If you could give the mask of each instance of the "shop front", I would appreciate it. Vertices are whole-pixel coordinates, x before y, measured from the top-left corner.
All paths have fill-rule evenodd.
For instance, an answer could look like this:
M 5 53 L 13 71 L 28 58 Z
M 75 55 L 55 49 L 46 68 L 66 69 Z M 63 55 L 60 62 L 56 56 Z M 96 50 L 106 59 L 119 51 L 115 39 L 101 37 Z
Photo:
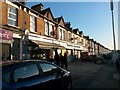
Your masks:
M 43 36 L 32 34 L 30 32 L 29 37 L 29 41 L 37 45 L 33 47 L 33 45 L 31 45 L 29 46 L 30 52 L 30 59 L 34 59 L 35 58 L 40 59 L 53 61 L 54 60 L 55 50 L 57 49 L 58 54 L 62 52 L 62 49 L 66 49 L 64 47 L 60 45 L 60 42 L 53 38 L 48 37 L 44 36 Z
M 12 56 L 11 54 L 12 52 L 11 48 L 12 42 L 13 38 L 12 40 L 13 33 L 10 31 L 3 29 L 1 29 L 0 32 L 0 59 L 4 61 L 5 60 L 10 60 Z

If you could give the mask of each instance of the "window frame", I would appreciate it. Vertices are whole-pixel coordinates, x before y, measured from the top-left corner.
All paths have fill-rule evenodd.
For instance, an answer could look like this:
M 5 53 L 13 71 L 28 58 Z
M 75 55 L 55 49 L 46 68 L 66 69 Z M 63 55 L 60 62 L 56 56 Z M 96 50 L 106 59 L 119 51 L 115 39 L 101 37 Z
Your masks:
M 47 22 L 45 22 L 45 35 L 49 35 L 49 23 Z
M 8 8 L 8 15 L 7 13 L 8 17 L 7 15 L 8 21 L 8 25 L 17 26 L 18 26 L 18 12 L 17 8 L 14 7 L 9 5 Z M 13 24 L 9 23 L 10 20 L 14 22 L 16 24 Z M 9 16 L 10 14 L 14 16 L 14 18 L 13 18 Z M 13 10 L 13 8 L 15 12 L 12 12 L 11 9 Z
M 32 15 L 30 15 L 30 32 L 37 32 L 36 29 L 36 17 Z M 34 20 L 34 21 L 33 22 L 33 20 Z
M 62 34 L 63 32 L 62 36 L 62 40 L 65 40 L 65 30 L 62 30 Z
M 61 29 L 59 29 L 60 34 L 59 35 L 60 40 L 62 40 L 63 36 L 62 37 L 63 32 L 62 34 L 63 30 Z
M 50 36 L 54 36 L 52 34 L 54 30 L 53 26 L 54 28 L 54 26 L 51 22 L 45 21 L 45 35 Z

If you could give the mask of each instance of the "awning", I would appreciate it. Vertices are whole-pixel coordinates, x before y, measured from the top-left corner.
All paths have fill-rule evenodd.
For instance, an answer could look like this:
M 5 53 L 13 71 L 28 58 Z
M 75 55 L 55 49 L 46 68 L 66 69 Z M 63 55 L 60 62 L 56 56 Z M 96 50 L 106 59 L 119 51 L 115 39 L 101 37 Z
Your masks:
M 39 47 L 39 48 L 44 49 L 55 49 L 56 48 L 61 49 L 65 49 L 65 47 L 61 46 L 58 44 L 53 43 L 43 42 L 35 40 L 31 40 L 32 42 L 37 44 Z

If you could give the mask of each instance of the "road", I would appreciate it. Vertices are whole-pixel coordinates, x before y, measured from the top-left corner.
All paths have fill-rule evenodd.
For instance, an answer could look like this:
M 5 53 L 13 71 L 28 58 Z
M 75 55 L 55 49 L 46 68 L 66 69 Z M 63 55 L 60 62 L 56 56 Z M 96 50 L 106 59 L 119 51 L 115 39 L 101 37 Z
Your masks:
M 116 73 L 120 76 L 120 73 L 119 75 L 116 71 L 115 65 L 111 63 L 101 64 L 95 64 L 92 62 L 86 62 L 77 61 L 69 63 L 69 70 L 71 73 L 73 81 L 73 88 L 116 88 L 120 89 L 120 78 L 116 78 L 116 75 L 115 77 Z

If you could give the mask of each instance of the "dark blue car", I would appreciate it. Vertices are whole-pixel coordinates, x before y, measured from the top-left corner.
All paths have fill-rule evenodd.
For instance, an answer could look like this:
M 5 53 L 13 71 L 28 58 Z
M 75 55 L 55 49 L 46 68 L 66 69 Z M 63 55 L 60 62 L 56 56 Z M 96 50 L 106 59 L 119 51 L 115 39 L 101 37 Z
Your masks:
M 31 90 L 50 89 L 71 89 L 72 84 L 72 80 L 70 74 L 70 72 L 63 69 L 59 67 L 58 66 L 46 61 L 34 60 L 20 60 L 16 61 L 7 61 L 2 63 L 2 90 Z

